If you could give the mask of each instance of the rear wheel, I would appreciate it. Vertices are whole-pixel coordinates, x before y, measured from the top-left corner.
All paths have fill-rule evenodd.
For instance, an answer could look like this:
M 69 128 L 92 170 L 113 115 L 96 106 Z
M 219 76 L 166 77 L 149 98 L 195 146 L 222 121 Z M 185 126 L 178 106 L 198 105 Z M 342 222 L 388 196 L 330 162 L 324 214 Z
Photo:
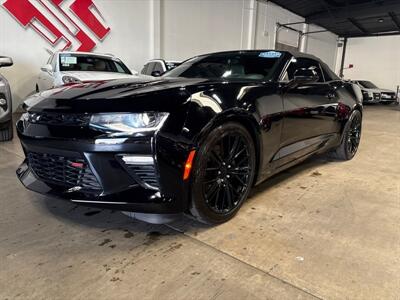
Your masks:
M 8 122 L 0 127 L 0 141 L 7 141 L 12 140 L 13 136 L 13 130 L 12 121 L 8 121 Z
M 345 160 L 349 160 L 353 158 L 357 152 L 361 137 L 362 120 L 362 116 L 360 111 L 354 110 L 349 119 L 345 127 L 342 141 L 339 147 L 333 152 L 333 156 L 338 159 Z
M 255 149 L 252 137 L 246 129 L 239 124 L 230 122 L 222 125 L 216 128 L 211 132 L 198 152 L 193 175 L 192 190 L 192 196 L 190 208 L 190 212 L 195 218 L 201 222 L 209 224 L 216 224 L 225 222 L 232 218 L 237 212 L 247 197 L 253 181 L 255 172 Z

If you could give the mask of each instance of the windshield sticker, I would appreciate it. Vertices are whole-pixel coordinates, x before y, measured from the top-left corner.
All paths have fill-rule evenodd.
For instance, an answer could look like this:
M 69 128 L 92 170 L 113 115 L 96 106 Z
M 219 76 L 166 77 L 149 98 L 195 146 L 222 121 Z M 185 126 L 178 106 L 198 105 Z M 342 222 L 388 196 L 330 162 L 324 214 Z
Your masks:
M 61 56 L 61 63 L 64 65 L 77 64 L 77 57 L 71 56 Z
M 281 52 L 273 51 L 269 51 L 265 52 L 261 52 L 259 55 L 259 57 L 266 58 L 277 58 L 281 57 L 282 53 Z

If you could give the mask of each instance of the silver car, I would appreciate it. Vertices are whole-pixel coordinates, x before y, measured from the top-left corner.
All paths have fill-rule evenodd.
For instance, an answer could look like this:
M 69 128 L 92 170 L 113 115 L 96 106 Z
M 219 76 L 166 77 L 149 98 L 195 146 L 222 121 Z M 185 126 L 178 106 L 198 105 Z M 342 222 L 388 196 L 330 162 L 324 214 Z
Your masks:
M 7 141 L 13 139 L 12 111 L 12 100 L 11 95 L 10 86 L 8 82 L 5 77 L 0 74 L 0 141 Z M 7 57 L 0 56 L 0 67 L 8 67 L 13 65 L 13 62 L 11 58 Z
M 391 90 L 378 88 L 376 85 L 369 81 L 363 80 L 353 80 L 352 82 L 360 86 L 363 96 L 363 103 L 378 103 L 389 104 L 397 102 L 397 97 L 396 92 Z

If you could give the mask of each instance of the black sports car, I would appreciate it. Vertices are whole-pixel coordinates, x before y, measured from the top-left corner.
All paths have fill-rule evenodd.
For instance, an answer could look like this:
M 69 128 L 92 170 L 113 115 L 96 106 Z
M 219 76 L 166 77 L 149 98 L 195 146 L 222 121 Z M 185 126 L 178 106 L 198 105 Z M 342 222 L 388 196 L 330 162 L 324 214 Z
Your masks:
M 310 55 L 266 50 L 262 51 L 238 51 L 209 54 L 190 59 L 161 77 L 153 80 L 116 80 L 70 85 L 38 94 L 27 100 L 29 109 L 17 123 L 17 129 L 26 158 L 17 171 L 18 177 L 28 189 L 81 204 L 131 212 L 138 218 L 152 222 L 165 222 L 182 213 L 190 214 L 202 222 L 214 224 L 227 221 L 235 215 L 248 195 L 250 188 L 276 173 L 296 164 L 313 154 L 331 151 L 340 159 L 347 160 L 355 156 L 360 140 L 362 117 L 361 93 L 358 86 L 341 80 L 321 61 Z

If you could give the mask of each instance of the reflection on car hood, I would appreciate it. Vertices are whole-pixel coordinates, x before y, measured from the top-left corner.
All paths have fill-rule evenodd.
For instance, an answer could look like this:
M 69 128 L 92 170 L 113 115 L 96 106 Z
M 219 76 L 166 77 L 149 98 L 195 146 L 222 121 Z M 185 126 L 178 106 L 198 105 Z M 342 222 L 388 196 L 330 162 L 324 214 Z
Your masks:
M 76 78 L 82 81 L 88 81 L 109 80 L 114 79 L 133 78 L 137 78 L 138 76 L 139 75 L 135 75 L 120 73 L 112 72 L 108 72 L 86 71 L 64 71 L 60 73 L 63 76 L 71 76 Z
M 72 84 L 46 91 L 40 93 L 32 96 L 25 101 L 25 105 L 32 111 L 56 111 L 89 112 L 136 111 L 169 111 L 178 105 L 187 101 L 192 93 L 203 89 L 215 87 L 219 85 L 226 85 L 227 82 L 215 81 L 205 79 L 165 78 L 158 78 L 139 77 L 127 79 L 98 81 L 83 83 Z M 236 84 L 241 85 L 238 81 Z

